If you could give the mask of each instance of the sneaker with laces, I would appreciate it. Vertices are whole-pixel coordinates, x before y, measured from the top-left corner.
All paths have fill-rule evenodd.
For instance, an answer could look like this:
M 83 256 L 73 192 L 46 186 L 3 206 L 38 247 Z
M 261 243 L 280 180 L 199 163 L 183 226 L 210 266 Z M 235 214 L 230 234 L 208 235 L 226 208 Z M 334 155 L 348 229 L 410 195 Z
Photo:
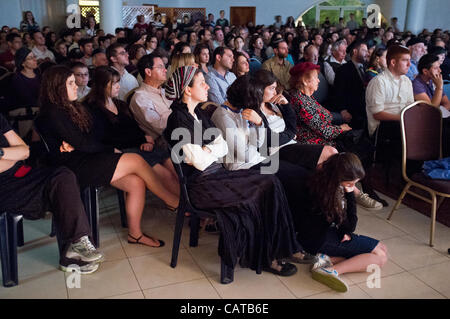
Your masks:
M 312 277 L 313 279 L 322 283 L 334 290 L 340 292 L 347 292 L 348 290 L 348 286 L 338 275 L 337 271 L 333 269 L 329 269 L 322 267 L 312 270 Z
M 325 268 L 332 267 L 333 265 L 331 260 L 329 256 L 321 253 L 317 253 L 319 254 L 316 254 L 317 262 L 314 263 L 311 268 L 311 271 L 318 268 L 325 267 Z
M 73 264 L 65 266 L 63 265 L 59 265 L 59 269 L 60 269 L 65 272 L 77 272 L 81 274 L 82 275 L 88 275 L 94 273 L 92 272 L 96 272 L 99 266 L 98 263 L 86 263 L 83 265 Z
M 102 253 L 98 251 L 90 241 L 88 236 L 82 236 L 78 242 L 71 244 L 66 254 L 66 257 L 72 259 L 79 260 L 90 263 L 95 262 L 99 262 L 103 261 L 104 257 Z
M 362 193 L 362 191 L 359 196 L 356 196 L 356 203 L 368 210 L 379 210 L 383 208 L 383 204 L 369 197 L 370 196 L 366 193 Z

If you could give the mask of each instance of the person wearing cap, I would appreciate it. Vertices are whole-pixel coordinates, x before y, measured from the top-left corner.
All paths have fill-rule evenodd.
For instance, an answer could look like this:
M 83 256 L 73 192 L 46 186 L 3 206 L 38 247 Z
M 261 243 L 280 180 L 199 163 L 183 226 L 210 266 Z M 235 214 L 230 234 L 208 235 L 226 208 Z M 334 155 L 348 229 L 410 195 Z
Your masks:
M 274 56 L 266 61 L 262 64 L 262 68 L 271 72 L 276 76 L 279 82 L 283 87 L 284 89 L 288 90 L 290 89 L 289 82 L 289 70 L 294 66 L 290 63 L 286 59 L 289 53 L 289 49 L 287 43 L 284 39 L 277 39 L 272 42 L 271 46 L 274 52 Z
M 443 78 L 445 80 L 450 80 L 450 60 L 447 56 L 447 51 L 445 48 L 445 44 L 444 47 L 440 46 L 434 46 L 430 48 L 429 47 L 428 53 L 438 56 Z
M 411 65 L 406 75 L 412 82 L 418 74 L 418 68 L 417 68 L 420 58 L 427 53 L 427 49 L 425 44 L 425 40 L 422 39 L 417 37 L 414 37 L 410 39 L 406 45 L 410 50 L 411 54 Z
M 16 72 L 11 81 L 11 88 L 7 97 L 10 105 L 10 110 L 9 115 L 15 117 L 13 116 L 27 115 L 30 109 L 33 113 L 38 111 L 38 103 L 41 81 L 40 76 L 35 71 L 38 67 L 37 60 L 32 51 L 25 47 L 22 47 L 16 52 L 15 57 Z M 33 121 L 19 121 L 19 135 L 22 137 L 26 137 L 31 130 L 33 125 Z
M 292 95 L 290 102 L 294 109 L 297 117 L 297 141 L 302 144 L 318 144 L 332 146 L 337 146 L 336 140 L 352 129 L 348 124 L 336 125 L 332 124 L 333 117 L 331 113 L 314 99 L 312 95 L 317 89 L 320 81 L 318 75 L 320 69 L 318 65 L 308 62 L 304 62 L 295 66 L 290 70 L 291 78 L 291 85 L 295 90 Z M 369 197 L 369 195 L 360 191 L 356 191 L 356 199 L 357 203 L 368 209 L 377 210 L 383 207 L 381 203 Z M 369 187 L 364 180 L 365 187 Z

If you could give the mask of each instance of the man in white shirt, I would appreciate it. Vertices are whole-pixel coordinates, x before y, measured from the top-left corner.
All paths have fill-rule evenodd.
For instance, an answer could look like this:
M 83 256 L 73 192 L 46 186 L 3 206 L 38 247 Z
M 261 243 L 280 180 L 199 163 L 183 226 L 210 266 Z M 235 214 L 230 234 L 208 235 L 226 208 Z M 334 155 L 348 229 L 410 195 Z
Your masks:
M 161 56 L 154 53 L 141 57 L 138 63 L 138 69 L 140 74 L 144 80 L 139 88 L 135 91 L 130 103 L 130 109 L 133 114 L 135 119 L 140 127 L 147 136 L 151 136 L 160 145 L 159 139 L 167 125 L 167 119 L 172 112 L 170 108 L 172 101 L 168 100 L 165 95 L 165 90 L 161 87 L 166 80 L 167 71 Z
M 48 49 L 45 44 L 45 39 L 41 32 L 37 32 L 33 33 L 33 37 L 34 45 L 32 51 L 34 55 L 38 61 L 38 65 L 39 64 L 47 60 L 50 61 L 55 62 L 55 57 L 53 53 L 49 50 Z
M 415 101 L 414 98 L 412 83 L 406 75 L 411 64 L 411 60 L 410 51 L 405 46 L 394 45 L 388 48 L 387 57 L 387 61 L 388 69 L 370 81 L 366 91 L 366 109 L 367 113 L 369 134 L 373 135 L 381 121 L 397 122 L 400 121 L 400 114 L 403 108 Z
M 129 74 L 125 68 L 129 64 L 129 60 L 128 53 L 125 49 L 125 44 L 115 43 L 108 47 L 106 54 L 110 65 L 118 71 L 121 77 L 120 80 L 120 84 L 119 99 L 125 102 L 128 94 L 134 89 L 139 86 L 137 79 L 133 75 Z
M 326 59 L 325 58 L 324 65 L 324 72 L 325 77 L 330 85 L 334 85 L 335 74 L 337 69 L 341 66 L 346 63 L 346 59 L 345 61 L 347 46 L 346 41 L 340 40 L 333 43 L 332 48 L 332 55 Z

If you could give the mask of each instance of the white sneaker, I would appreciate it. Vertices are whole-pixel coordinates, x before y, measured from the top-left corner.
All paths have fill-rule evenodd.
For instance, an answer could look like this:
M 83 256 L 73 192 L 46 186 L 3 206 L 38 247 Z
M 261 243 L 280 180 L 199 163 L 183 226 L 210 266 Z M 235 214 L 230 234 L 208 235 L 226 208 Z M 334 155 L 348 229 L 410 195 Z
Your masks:
M 333 269 L 334 270 L 330 270 L 326 268 L 322 267 L 312 270 L 312 278 L 326 285 L 336 291 L 341 292 L 347 292 L 349 288 L 347 284 L 339 277 L 337 271 Z
M 99 262 L 103 261 L 104 257 L 102 253 L 98 251 L 90 241 L 88 236 L 82 236 L 78 242 L 71 244 L 66 254 L 66 257 L 72 259 L 81 260 L 85 262 Z
M 360 195 L 355 197 L 356 201 L 356 203 L 368 210 L 381 210 L 383 207 L 382 203 L 379 202 L 369 197 L 370 196 L 366 193 L 362 193 L 361 191 Z
M 97 263 L 84 263 L 80 265 L 76 264 L 64 265 L 59 265 L 60 270 L 71 273 L 74 272 L 85 275 L 86 274 L 90 274 L 94 272 L 99 268 L 99 264 Z
M 328 267 L 332 267 L 333 265 L 331 260 L 329 256 L 321 253 L 317 253 L 319 254 L 316 254 L 317 262 L 316 262 L 312 265 L 310 270 L 312 271 L 312 270 L 323 267 L 327 268 Z

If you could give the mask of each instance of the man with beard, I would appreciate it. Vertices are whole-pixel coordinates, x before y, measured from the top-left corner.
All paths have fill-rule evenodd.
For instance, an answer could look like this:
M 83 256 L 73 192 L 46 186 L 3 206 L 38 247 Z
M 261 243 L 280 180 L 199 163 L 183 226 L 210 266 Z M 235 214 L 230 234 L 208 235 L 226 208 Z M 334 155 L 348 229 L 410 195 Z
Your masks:
M 276 39 L 271 45 L 274 51 L 274 55 L 271 59 L 267 60 L 263 63 L 262 68 L 271 72 L 276 76 L 279 82 L 286 90 L 290 90 L 289 79 L 290 79 L 289 70 L 293 67 L 291 63 L 286 60 L 288 53 L 288 47 L 287 42 L 283 39 Z
M 424 56 L 427 52 L 427 48 L 424 40 L 416 37 L 411 39 L 407 42 L 407 46 L 409 49 L 411 53 L 411 65 L 406 76 L 413 82 L 415 78 L 419 73 L 417 66 L 422 56 Z
M 364 42 L 356 41 L 349 46 L 348 51 L 352 60 L 337 69 L 334 84 L 334 91 L 335 93 L 333 106 L 335 110 L 340 112 L 345 122 L 350 124 L 353 129 L 365 129 L 367 124 L 366 106 L 365 99 L 365 88 L 363 79 L 365 72 L 365 64 L 367 61 L 369 55 L 367 46 Z

